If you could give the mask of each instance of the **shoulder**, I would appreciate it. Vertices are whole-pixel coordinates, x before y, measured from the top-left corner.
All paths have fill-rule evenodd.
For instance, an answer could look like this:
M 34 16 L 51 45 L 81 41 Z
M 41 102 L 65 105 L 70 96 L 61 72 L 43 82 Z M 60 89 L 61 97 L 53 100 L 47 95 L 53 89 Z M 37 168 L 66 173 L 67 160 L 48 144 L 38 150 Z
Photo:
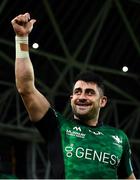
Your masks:
M 51 110 L 53 111 L 56 118 L 60 126 L 67 125 L 65 126 L 70 126 L 71 123 L 72 125 L 72 119 L 69 118 L 64 116 L 63 113 L 59 112 L 54 109 Z
M 125 132 L 123 130 L 107 125 L 103 125 L 102 128 L 105 132 L 117 138 L 117 137 L 122 139 L 123 141 L 128 142 L 128 138 Z
M 109 132 L 113 132 L 118 133 L 124 135 L 126 135 L 124 131 L 118 128 L 108 125 L 106 125 L 106 124 L 102 126 L 102 128 L 108 130 Z

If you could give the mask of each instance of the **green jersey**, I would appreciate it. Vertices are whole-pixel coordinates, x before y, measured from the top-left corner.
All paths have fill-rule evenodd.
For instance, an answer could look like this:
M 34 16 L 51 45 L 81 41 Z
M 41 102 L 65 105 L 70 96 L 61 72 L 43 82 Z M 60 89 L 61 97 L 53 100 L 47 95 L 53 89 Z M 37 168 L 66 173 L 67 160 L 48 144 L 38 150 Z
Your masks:
M 124 132 L 115 128 L 101 124 L 99 124 L 95 127 L 86 125 L 79 120 L 72 119 L 71 120 L 64 118 L 61 114 L 54 112 L 51 108 L 48 113 L 44 117 L 41 121 L 39 121 L 36 125 L 40 132 L 46 140 L 48 147 L 48 151 L 50 160 L 52 165 L 51 168 L 51 174 L 52 178 L 80 179 L 108 179 L 127 178 L 133 172 L 131 164 L 130 155 L 131 155 L 129 142 L 127 137 Z

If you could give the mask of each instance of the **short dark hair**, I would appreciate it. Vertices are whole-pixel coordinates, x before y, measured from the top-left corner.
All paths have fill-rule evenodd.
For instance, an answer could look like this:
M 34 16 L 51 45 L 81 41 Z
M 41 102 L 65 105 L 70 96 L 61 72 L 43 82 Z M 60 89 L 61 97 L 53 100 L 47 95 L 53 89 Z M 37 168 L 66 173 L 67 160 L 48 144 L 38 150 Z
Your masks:
M 79 80 L 81 80 L 87 82 L 91 82 L 92 84 L 92 82 L 97 84 L 97 85 L 102 91 L 104 95 L 105 91 L 105 87 L 103 78 L 99 75 L 91 71 L 85 71 L 80 73 L 79 73 L 74 80 L 73 85 L 73 87 L 75 83 Z

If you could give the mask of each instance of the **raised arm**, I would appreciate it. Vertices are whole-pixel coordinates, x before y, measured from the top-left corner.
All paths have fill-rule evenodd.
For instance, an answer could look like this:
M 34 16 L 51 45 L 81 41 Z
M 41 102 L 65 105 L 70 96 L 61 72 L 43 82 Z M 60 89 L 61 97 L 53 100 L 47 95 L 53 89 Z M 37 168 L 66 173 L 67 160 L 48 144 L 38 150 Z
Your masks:
M 34 82 L 34 72 L 32 64 L 29 55 L 28 37 L 30 33 L 32 30 L 33 26 L 36 21 L 35 19 L 30 19 L 30 15 L 29 13 L 25 13 L 17 16 L 11 22 L 16 35 L 15 40 L 16 50 L 16 54 L 15 69 L 16 85 L 17 89 L 23 100 L 25 106 L 27 110 L 31 121 L 39 121 L 49 109 L 50 105 L 46 98 L 36 89 Z

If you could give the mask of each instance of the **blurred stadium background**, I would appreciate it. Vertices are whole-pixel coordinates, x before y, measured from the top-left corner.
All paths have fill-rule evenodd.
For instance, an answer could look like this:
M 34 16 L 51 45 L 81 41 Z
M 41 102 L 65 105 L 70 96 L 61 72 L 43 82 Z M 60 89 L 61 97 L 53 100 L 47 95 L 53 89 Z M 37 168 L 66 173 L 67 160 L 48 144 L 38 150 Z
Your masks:
M 20 97 L 17 92 L 15 85 L 14 66 L 15 53 L 14 40 L 15 36 L 10 21 L 19 14 L 27 12 L 31 13 L 31 18 L 35 18 L 37 21 L 30 36 L 30 55 L 34 67 L 36 78 L 36 84 L 42 93 L 49 98 L 53 106 L 67 117 L 71 116 L 69 97 L 71 89 L 72 81 L 76 74 L 85 70 L 92 70 L 102 75 L 105 79 L 105 83 L 109 100 L 107 107 L 102 112 L 101 118 L 104 122 L 121 129 L 128 135 L 132 149 L 134 170 L 137 178 L 140 178 L 140 98 L 140 0 L 72 0 L 70 1 L 66 0 L 62 1 L 58 0 L 39 0 L 41 1 L 27 0 L 22 1 L 16 0 L 1 0 L 0 3 L 0 118 L 0 171 L 1 173 L 21 178 L 47 178 L 49 174 L 49 169 L 50 165 L 48 161 L 46 148 L 43 140 L 37 131 L 29 121 L 28 116 Z M 33 43 L 38 43 L 39 47 L 34 49 Z M 125 66 L 126 70 L 123 69 Z

